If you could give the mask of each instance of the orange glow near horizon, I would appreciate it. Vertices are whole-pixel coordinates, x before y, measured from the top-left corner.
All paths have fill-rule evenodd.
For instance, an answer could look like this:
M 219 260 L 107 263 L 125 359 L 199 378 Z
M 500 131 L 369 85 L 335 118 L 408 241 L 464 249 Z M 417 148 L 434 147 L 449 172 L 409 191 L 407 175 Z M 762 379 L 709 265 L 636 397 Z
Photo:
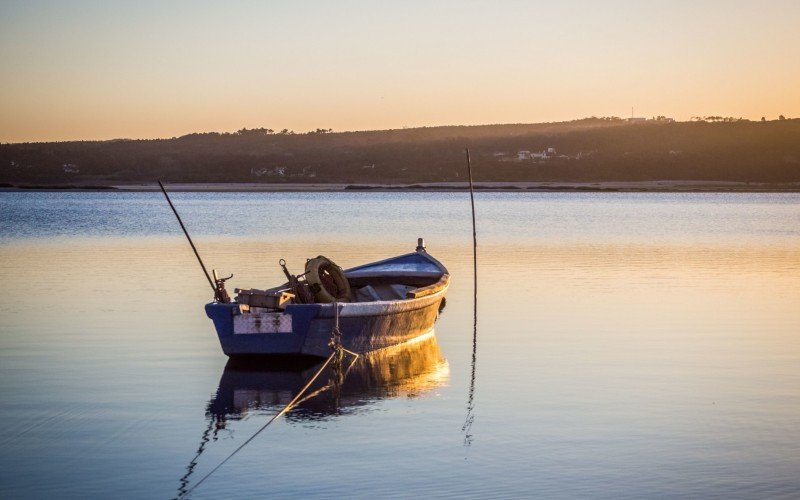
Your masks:
M 590 116 L 629 116 L 633 105 L 637 116 L 666 115 L 682 121 L 694 116 L 719 115 L 755 119 L 800 116 L 800 67 L 795 60 L 800 41 L 800 2 L 777 0 L 762 5 L 743 1 L 670 2 L 666 6 L 621 0 L 603 3 L 575 1 L 563 5 L 501 1 L 488 4 L 444 2 L 377 5 L 352 2 L 248 3 L 176 2 L 166 6 L 152 2 L 129 4 L 77 2 L 40 5 L 35 2 L 4 3 L 0 13 L 0 142 L 127 138 L 161 138 L 206 131 L 232 131 L 242 128 L 365 130 L 421 126 L 560 121 Z

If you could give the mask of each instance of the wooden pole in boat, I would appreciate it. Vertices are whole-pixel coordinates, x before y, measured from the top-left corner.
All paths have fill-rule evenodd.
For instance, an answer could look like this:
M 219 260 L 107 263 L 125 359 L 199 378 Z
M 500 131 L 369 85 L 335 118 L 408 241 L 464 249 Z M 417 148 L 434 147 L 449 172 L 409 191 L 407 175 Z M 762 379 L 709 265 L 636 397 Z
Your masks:
M 216 299 L 217 297 L 217 288 L 209 275 L 199 254 L 181 218 L 168 195 L 161 181 L 157 180 L 160 188 L 166 198 L 182 229 L 209 283 L 214 293 Z

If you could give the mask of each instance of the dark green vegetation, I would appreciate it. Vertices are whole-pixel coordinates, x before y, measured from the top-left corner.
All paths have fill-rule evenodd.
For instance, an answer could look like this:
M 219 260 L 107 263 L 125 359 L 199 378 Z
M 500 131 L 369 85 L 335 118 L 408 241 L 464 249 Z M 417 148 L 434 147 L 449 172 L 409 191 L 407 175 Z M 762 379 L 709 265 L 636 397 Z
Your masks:
M 325 129 L 303 134 L 265 129 L 243 130 L 233 133 L 199 133 L 171 139 L 0 144 L 0 183 L 46 185 L 118 184 L 152 182 L 159 178 L 172 182 L 346 183 L 405 183 L 465 181 L 464 146 L 470 147 L 477 181 L 523 182 L 528 181 L 598 182 L 603 181 L 698 180 L 757 182 L 800 182 L 800 119 L 765 121 L 709 121 L 673 122 L 662 119 L 633 124 L 617 118 L 591 118 L 564 123 L 437 127 L 379 131 L 335 133 Z M 539 153 L 555 148 L 546 158 L 518 159 L 520 151 Z

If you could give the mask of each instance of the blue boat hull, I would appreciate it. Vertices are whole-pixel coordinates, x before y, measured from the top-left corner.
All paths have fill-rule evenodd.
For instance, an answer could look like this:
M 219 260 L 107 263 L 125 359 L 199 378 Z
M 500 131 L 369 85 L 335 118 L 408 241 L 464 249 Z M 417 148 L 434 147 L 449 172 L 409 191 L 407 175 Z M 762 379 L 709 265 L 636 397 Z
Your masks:
M 261 355 L 302 355 L 320 357 L 327 357 L 331 352 L 328 345 L 335 325 L 335 304 L 289 304 L 283 312 L 253 313 L 243 314 L 238 303 L 208 303 L 205 312 L 213 320 L 223 352 L 230 357 Z M 436 321 L 445 290 L 417 299 L 338 304 L 342 347 L 354 352 L 361 353 L 394 345 L 413 339 L 430 331 Z

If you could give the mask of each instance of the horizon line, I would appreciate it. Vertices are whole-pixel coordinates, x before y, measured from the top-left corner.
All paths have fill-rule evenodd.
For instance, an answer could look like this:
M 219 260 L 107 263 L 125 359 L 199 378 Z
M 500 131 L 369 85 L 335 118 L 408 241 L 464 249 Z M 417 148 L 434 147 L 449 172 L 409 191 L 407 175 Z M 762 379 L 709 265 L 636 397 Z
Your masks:
M 538 122 L 515 122 L 493 123 L 404 126 L 397 128 L 350 130 L 317 129 L 306 131 L 296 131 L 285 128 L 279 131 L 268 127 L 243 128 L 231 131 L 199 131 L 191 132 L 180 135 L 153 137 L 116 137 L 105 139 L 94 139 L 88 138 L 74 139 L 41 140 L 19 141 L 0 141 L 0 145 L 39 144 L 83 142 L 145 141 L 173 140 L 194 135 L 214 134 L 221 135 L 235 135 L 242 131 L 248 131 L 271 130 L 267 135 L 284 136 L 299 135 L 324 135 L 405 131 L 425 129 L 494 127 L 505 126 L 550 125 L 559 125 L 591 120 L 629 122 L 644 119 L 651 122 L 657 122 L 659 117 L 675 123 L 713 123 L 762 122 L 775 122 L 796 120 L 800 118 L 792 118 L 781 115 L 774 119 L 767 119 L 763 116 L 759 119 L 753 119 L 742 117 L 724 117 L 720 115 L 698 116 L 692 117 L 688 120 L 675 119 L 659 115 L 648 118 L 644 117 L 592 116 L 569 120 Z

